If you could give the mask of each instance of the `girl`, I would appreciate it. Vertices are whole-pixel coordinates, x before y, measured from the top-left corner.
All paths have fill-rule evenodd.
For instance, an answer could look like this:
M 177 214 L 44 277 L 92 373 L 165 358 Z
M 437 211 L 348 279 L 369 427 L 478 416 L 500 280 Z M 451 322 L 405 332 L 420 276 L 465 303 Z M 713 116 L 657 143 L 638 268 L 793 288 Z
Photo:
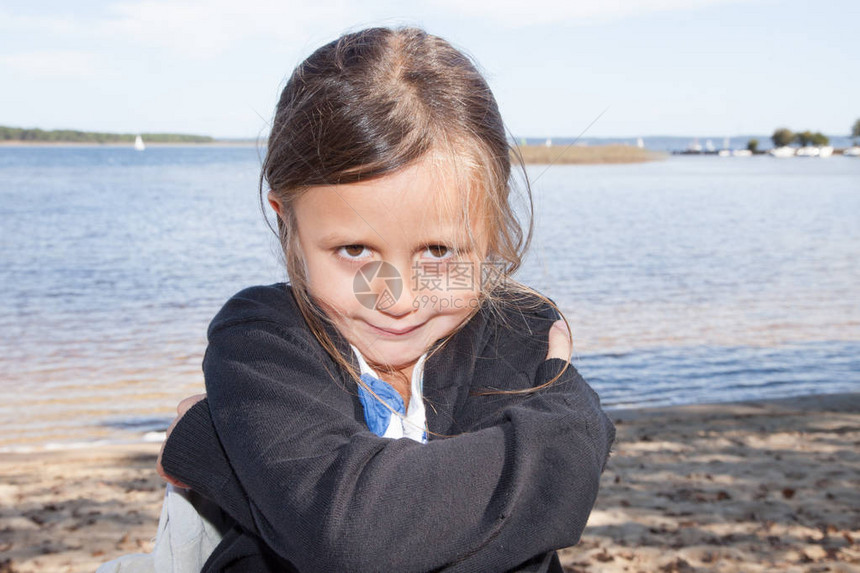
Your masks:
M 348 34 L 316 51 L 294 71 L 279 100 L 260 181 L 276 217 L 291 284 L 249 288 L 233 297 L 212 321 L 204 364 L 207 398 L 183 404 L 162 453 L 163 475 L 214 502 L 225 513 L 217 544 L 202 569 L 206 571 L 561 571 L 554 549 L 577 543 L 593 505 L 614 432 L 594 393 L 569 363 L 569 332 L 551 301 L 508 277 L 519 265 L 531 234 L 522 231 L 511 203 L 509 147 L 497 106 L 487 84 L 469 60 L 447 43 L 418 29 L 374 29 Z

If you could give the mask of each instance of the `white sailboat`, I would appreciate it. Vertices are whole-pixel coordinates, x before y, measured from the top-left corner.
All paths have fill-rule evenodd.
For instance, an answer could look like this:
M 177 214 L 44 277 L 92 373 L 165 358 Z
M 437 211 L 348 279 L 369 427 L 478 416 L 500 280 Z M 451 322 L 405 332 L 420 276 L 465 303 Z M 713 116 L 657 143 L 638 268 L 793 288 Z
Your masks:
M 138 151 L 142 151 L 146 149 L 146 147 L 141 135 L 137 135 L 135 139 L 134 145 L 134 149 Z

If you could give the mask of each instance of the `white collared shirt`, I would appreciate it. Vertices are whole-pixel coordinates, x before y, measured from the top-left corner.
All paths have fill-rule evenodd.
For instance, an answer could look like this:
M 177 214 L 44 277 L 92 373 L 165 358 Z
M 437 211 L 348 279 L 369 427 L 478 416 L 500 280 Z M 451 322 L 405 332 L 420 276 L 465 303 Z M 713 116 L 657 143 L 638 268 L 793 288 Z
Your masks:
M 412 373 L 410 395 L 409 401 L 405 416 L 397 415 L 393 413 L 383 437 L 396 439 L 404 437 L 423 443 L 427 443 L 426 430 L 426 414 L 423 399 L 423 379 L 424 365 L 427 355 L 426 353 L 417 360 Z M 368 374 L 382 381 L 380 376 L 371 368 L 355 346 L 350 345 L 358 361 L 361 374 Z

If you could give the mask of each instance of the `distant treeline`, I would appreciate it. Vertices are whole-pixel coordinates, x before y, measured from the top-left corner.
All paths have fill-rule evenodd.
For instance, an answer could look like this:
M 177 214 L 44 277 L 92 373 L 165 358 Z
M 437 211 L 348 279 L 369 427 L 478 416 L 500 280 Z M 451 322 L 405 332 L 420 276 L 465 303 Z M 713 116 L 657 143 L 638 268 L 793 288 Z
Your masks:
M 0 142 L 4 141 L 74 143 L 95 143 L 99 144 L 122 143 L 133 143 L 137 134 L 126 134 L 91 132 L 72 130 L 48 130 L 19 128 L 0 126 Z M 213 137 L 183 134 L 161 133 L 142 133 L 141 135 L 145 142 L 150 143 L 206 143 L 214 141 Z

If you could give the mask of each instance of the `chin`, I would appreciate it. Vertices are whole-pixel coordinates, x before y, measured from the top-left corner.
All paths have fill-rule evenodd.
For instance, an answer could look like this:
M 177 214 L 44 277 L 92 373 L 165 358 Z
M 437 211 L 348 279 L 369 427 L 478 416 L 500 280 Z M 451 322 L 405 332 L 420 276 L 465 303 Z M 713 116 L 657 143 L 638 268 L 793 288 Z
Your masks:
M 394 349 L 390 349 L 379 348 L 377 344 L 372 351 L 367 354 L 359 347 L 358 347 L 367 360 L 375 363 L 393 367 L 397 369 L 409 366 L 415 363 L 418 359 L 426 350 L 426 348 L 402 349 L 403 348 Z

